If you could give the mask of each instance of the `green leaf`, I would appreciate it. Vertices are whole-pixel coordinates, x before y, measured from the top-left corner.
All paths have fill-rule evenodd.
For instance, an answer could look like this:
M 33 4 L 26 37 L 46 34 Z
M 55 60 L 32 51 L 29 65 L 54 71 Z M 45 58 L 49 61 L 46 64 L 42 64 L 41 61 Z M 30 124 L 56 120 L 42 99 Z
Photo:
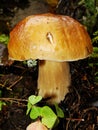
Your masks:
M 3 106 L 7 104 L 6 103 L 2 101 L 0 101 L 0 111 L 1 111 Z
M 27 108 L 26 115 L 28 115 L 32 107 L 31 103 L 29 101 L 27 104 Z
M 42 123 L 48 127 L 49 128 L 53 128 L 54 124 L 55 125 L 57 118 L 56 114 L 54 113 L 50 107 L 46 106 L 44 106 L 41 111 L 42 121 Z
M 43 97 L 39 96 L 31 95 L 28 100 L 28 102 L 32 104 L 33 105 L 34 105 L 43 99 L 41 98 Z
M 59 104 L 55 104 L 56 112 L 58 117 L 63 118 L 64 118 L 64 113 L 62 109 L 57 105 Z
M 0 42 L 4 42 L 2 43 L 7 44 L 9 40 L 9 36 L 5 35 L 6 34 L 1 34 L 0 37 Z
M 85 0 L 85 5 L 91 13 L 95 13 L 96 11 L 95 5 L 95 1 L 93 0 Z
M 30 112 L 30 118 L 33 119 L 37 119 L 41 114 L 41 108 L 39 107 L 33 106 Z
M 98 47 L 93 47 L 93 49 L 94 53 L 98 53 Z

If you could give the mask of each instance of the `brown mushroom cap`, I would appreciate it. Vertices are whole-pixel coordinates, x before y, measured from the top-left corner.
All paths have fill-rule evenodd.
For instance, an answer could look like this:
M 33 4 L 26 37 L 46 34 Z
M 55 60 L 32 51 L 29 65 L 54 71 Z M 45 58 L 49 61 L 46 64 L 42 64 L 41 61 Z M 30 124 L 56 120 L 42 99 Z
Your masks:
M 48 14 L 33 15 L 27 17 L 16 25 L 16 27 L 11 31 L 10 36 L 10 40 L 8 44 L 8 46 L 9 58 L 15 60 L 19 60 L 38 59 L 43 60 L 62 61 L 72 61 L 85 58 L 89 56 L 92 52 L 92 47 L 91 40 L 86 30 L 83 25 L 82 25 L 78 22 L 72 18 L 68 16 L 58 15 L 56 15 L 48 13 Z

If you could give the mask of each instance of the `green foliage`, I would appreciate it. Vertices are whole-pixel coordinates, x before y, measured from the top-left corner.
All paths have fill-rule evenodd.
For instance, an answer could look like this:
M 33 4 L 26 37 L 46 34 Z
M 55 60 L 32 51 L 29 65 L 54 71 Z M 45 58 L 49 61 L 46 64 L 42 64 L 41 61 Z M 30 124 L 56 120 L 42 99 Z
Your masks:
M 5 43 L 3 44 L 7 44 L 9 40 L 9 36 L 5 35 L 6 34 L 1 34 L 0 37 L 0 42 Z
M 93 45 L 95 42 L 96 46 L 93 47 L 93 52 L 89 59 L 89 65 L 94 68 L 98 68 L 98 46 L 97 48 L 98 44 L 98 31 L 94 32 L 92 40 Z M 94 80 L 95 84 L 98 84 L 98 69 L 95 69 L 94 72 Z
M 96 31 L 96 33 L 95 31 L 93 35 L 94 37 L 93 36 L 92 41 L 93 45 L 95 42 L 97 46 L 98 44 L 98 31 Z M 98 47 L 96 46 L 94 47 L 93 48 L 93 52 L 91 56 L 93 58 L 97 58 L 98 60 Z
M 57 116 L 50 107 L 46 106 L 45 106 L 43 107 L 42 107 L 41 111 L 42 123 L 48 127 L 49 128 L 53 128 L 54 124 L 55 125 L 57 118 Z
M 63 118 L 64 118 L 64 114 L 62 110 L 58 105 L 59 104 L 55 104 L 56 112 L 58 117 Z
M 81 0 L 78 4 L 81 6 L 85 7 L 85 14 L 86 15 L 82 16 L 82 22 L 87 28 L 90 34 L 92 34 L 93 30 L 93 27 L 96 26 L 97 26 L 98 11 L 98 5 L 96 1 L 97 0 Z
M 31 109 L 30 114 L 30 118 L 33 119 L 37 119 L 41 114 L 41 108 L 36 106 L 33 106 Z
M 1 111 L 3 106 L 7 104 L 6 103 L 2 101 L 0 101 L 0 111 Z
M 98 47 L 93 47 L 93 52 L 91 56 L 93 58 L 98 58 Z
M 94 42 L 97 43 L 98 43 L 98 31 L 96 31 L 96 33 L 95 31 L 93 35 L 94 37 L 92 40 L 93 44 Z
M 32 105 L 33 106 L 38 103 L 38 102 L 42 100 L 42 97 L 40 96 L 30 95 L 32 96 L 29 96 L 28 100 L 27 109 L 27 113 L 25 114 L 29 114 L 30 110 L 32 109 Z
M 89 11 L 89 12 L 93 14 L 96 13 L 95 0 L 84 0 L 85 5 L 86 7 Z
M 3 101 L 0 101 L 0 111 L 1 111 L 3 106 L 7 104 Z M 0 97 L 2 97 L 2 91 L 0 89 Z
M 34 105 L 43 99 L 41 98 L 43 97 L 39 96 L 31 95 L 29 98 L 29 104 L 30 102 L 33 106 Z
M 48 106 L 45 106 L 41 107 L 37 106 L 37 103 L 41 101 L 42 99 L 42 97 L 40 96 L 31 95 L 28 99 L 27 110 L 26 114 L 30 114 L 30 118 L 34 120 L 39 119 L 37 118 L 41 118 L 41 122 L 46 126 L 49 128 L 52 128 L 56 125 L 54 124 L 60 123 L 58 121 L 58 117 L 63 118 L 64 117 L 64 113 L 63 112 L 56 103 L 55 105 L 57 116 L 52 109 Z

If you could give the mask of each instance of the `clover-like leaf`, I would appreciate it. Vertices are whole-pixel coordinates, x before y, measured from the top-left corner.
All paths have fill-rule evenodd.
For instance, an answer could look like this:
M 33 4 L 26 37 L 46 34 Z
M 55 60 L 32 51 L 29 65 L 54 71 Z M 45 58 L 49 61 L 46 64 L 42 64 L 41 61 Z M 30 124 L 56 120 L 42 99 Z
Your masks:
M 26 115 L 28 115 L 32 107 L 31 103 L 29 101 L 27 104 L 27 108 Z
M 32 96 L 29 96 L 28 102 L 32 104 L 33 105 L 34 105 L 43 99 L 42 98 L 41 96 L 30 95 Z
M 55 125 L 57 118 L 56 114 L 54 113 L 50 107 L 46 106 L 44 106 L 41 111 L 42 123 L 49 128 L 53 128 L 54 124 Z
M 30 118 L 33 119 L 37 119 L 41 114 L 41 107 L 33 106 L 30 112 Z
M 55 104 L 56 112 L 58 117 L 63 118 L 64 118 L 64 113 L 62 109 L 57 105 L 59 104 Z

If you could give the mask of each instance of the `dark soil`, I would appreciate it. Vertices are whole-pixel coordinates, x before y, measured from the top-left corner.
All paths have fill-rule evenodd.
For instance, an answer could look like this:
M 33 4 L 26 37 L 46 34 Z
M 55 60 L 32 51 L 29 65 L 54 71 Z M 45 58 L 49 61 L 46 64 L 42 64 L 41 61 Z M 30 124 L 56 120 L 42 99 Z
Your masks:
M 3 106 L 2 111 L 0 111 L 0 130 L 25 130 L 27 126 L 31 121 L 31 119 L 26 114 L 27 104 L 27 100 L 30 95 L 38 93 L 37 92 L 37 85 L 38 69 L 38 65 L 34 67 L 29 67 L 25 64 L 22 62 L 12 62 L 8 60 L 8 55 L 6 46 L 1 43 L 0 46 L 0 57 L 2 56 L 0 68 L 0 92 L 2 92 L 0 96 L 1 96 L 0 100 L 6 102 L 7 105 Z M 70 62 L 70 68 L 72 83 L 69 89 L 69 93 L 65 96 L 64 102 L 63 100 L 59 105 L 63 110 L 65 115 L 65 118 L 60 120 L 60 121 L 59 125 L 53 130 L 98 130 L 98 84 L 95 84 L 94 79 L 94 74 L 98 69 L 96 66 L 92 67 L 89 66 L 89 59 L 85 59 L 85 60 L 76 61 L 74 62 Z M 10 0 L 10 3 L 6 0 L 1 0 L 0 5 L 0 28 L 1 32 L 0 33 L 4 33 L 9 34 L 10 30 L 16 25 L 18 21 L 29 15 L 34 14 L 48 12 L 52 12 L 55 11 L 51 9 L 50 5 L 49 5 L 43 0 L 42 1 L 38 0 L 24 0 L 24 2 L 21 0 Z M 7 3 L 9 4 L 4 4 Z

